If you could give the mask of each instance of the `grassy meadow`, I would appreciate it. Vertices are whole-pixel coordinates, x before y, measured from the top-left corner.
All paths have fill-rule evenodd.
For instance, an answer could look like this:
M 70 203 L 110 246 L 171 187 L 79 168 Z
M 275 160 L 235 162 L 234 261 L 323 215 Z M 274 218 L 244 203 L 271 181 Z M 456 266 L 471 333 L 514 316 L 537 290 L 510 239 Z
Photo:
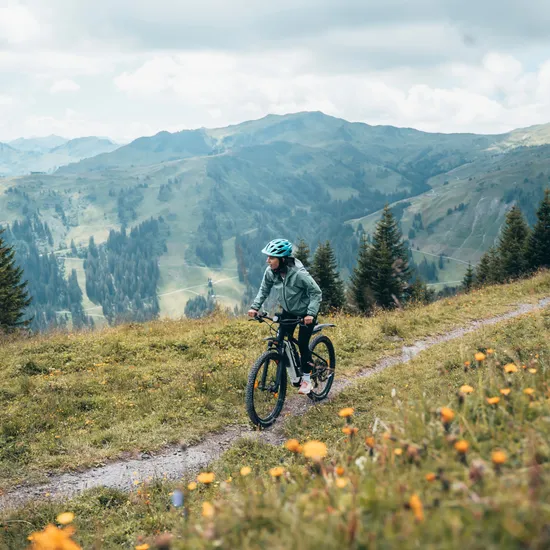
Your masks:
M 439 344 L 422 352 L 413 360 L 356 382 L 333 400 L 285 423 L 286 444 L 276 447 L 243 439 L 195 479 L 187 478 L 178 483 L 155 481 L 141 483 L 130 493 L 98 488 L 68 502 L 32 503 L 19 511 L 6 513 L 0 523 L 0 542 L 7 548 L 21 548 L 32 531 L 40 533 L 63 512 L 74 513 L 72 538 L 83 548 L 170 548 L 179 549 L 242 548 L 419 548 L 547 548 L 550 543 L 550 385 L 550 314 L 546 309 L 486 327 L 451 342 Z M 494 289 L 485 290 L 486 302 L 474 302 L 483 313 L 496 307 Z M 398 313 L 393 322 L 404 331 L 406 313 Z M 477 299 L 475 295 L 451 300 L 446 307 L 458 306 L 462 299 Z
M 4 405 L 0 410 L 0 491 L 22 483 L 44 482 L 48 474 L 96 466 L 110 460 L 158 450 L 171 444 L 191 444 L 230 425 L 248 424 L 243 402 L 248 369 L 266 345 L 261 339 L 267 335 L 267 326 L 243 320 L 217 315 L 204 320 L 166 320 L 149 323 L 124 325 L 95 332 L 59 333 L 3 342 L 0 360 L 0 397 Z M 337 351 L 337 376 L 352 377 L 358 370 L 372 366 L 381 358 L 397 352 L 405 344 L 514 309 L 515 304 L 533 302 L 550 293 L 550 274 L 544 273 L 532 279 L 509 285 L 485 289 L 427 306 L 380 314 L 372 318 L 357 318 L 343 315 L 330 319 L 338 325 L 329 331 Z

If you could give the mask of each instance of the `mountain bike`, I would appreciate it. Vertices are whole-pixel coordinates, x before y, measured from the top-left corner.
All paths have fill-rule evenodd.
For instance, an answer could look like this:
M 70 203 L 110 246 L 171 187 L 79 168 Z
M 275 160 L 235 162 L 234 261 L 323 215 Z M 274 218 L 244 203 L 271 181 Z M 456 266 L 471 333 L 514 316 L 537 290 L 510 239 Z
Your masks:
M 267 343 L 267 349 L 256 361 L 250 370 L 246 390 L 246 404 L 247 412 L 252 423 L 261 428 L 267 428 L 273 424 L 281 412 L 286 396 L 288 379 L 293 387 L 299 387 L 302 379 L 301 361 L 298 349 L 298 341 L 294 337 L 280 336 L 276 326 L 283 324 L 303 325 L 303 318 L 281 320 L 279 315 L 269 316 L 264 312 L 249 320 L 267 324 L 274 335 L 264 339 Z M 319 334 L 324 328 L 336 326 L 332 324 L 319 324 L 314 327 L 312 335 L 318 334 L 309 343 L 313 365 L 311 374 L 312 390 L 307 396 L 316 403 L 327 397 L 334 379 L 336 363 L 334 347 L 327 335 Z

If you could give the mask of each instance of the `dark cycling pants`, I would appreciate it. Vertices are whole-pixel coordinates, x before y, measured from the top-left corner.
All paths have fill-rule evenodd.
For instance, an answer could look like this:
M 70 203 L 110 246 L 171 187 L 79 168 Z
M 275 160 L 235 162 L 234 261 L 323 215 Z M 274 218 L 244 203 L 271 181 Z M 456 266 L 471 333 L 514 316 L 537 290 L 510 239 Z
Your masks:
M 301 326 L 299 328 L 298 343 L 301 360 L 301 365 L 303 373 L 311 373 L 311 365 L 308 364 L 311 360 L 311 353 L 309 349 L 309 342 L 317 321 L 315 317 L 313 321 L 310 325 Z M 278 337 L 281 338 L 286 335 L 292 338 L 297 324 L 290 324 L 279 325 L 278 333 Z M 296 316 L 289 313 L 283 310 L 280 320 L 296 319 Z

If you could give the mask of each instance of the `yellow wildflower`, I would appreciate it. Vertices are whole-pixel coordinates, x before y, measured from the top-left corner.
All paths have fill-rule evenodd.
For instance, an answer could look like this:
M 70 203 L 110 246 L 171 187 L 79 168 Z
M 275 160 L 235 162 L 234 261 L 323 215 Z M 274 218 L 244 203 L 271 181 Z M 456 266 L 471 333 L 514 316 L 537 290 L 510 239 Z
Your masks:
M 214 507 L 210 502 L 206 501 L 202 503 L 202 516 L 206 518 L 211 518 L 215 515 L 215 511 Z
M 499 390 L 502 395 L 506 396 L 510 394 L 511 390 L 510 388 L 504 388 Z
M 135 547 L 135 550 L 148 550 L 150 547 L 150 545 L 146 543 L 139 545 Z
M 494 352 L 495 351 L 491 348 L 488 348 L 486 351 L 487 355 L 492 355 Z
M 459 391 L 462 393 L 467 394 L 471 393 L 475 390 L 474 389 L 472 386 L 468 385 L 465 385 L 461 386 Z
M 336 479 L 335 483 L 338 488 L 343 488 L 348 484 L 349 480 L 346 478 L 341 478 L 341 477 Z
M 327 456 L 327 446 L 322 442 L 314 440 L 306 442 L 303 446 L 303 453 L 305 457 L 314 459 L 315 460 L 319 460 Z
M 69 550 L 81 550 L 81 547 L 74 541 L 71 538 L 75 531 L 71 526 L 62 529 L 50 524 L 45 527 L 43 531 L 32 533 L 28 538 L 31 542 L 31 550 L 48 550 L 52 549 Z
M 528 369 L 529 373 L 534 374 L 537 372 L 537 369 L 533 368 L 530 368 Z
M 56 519 L 57 522 L 62 525 L 67 525 L 73 522 L 75 515 L 71 512 L 65 512 L 60 514 L 59 514 Z
M 195 482 L 190 482 L 187 487 L 189 491 L 194 491 L 197 487 L 197 483 Z
M 201 483 L 208 484 L 212 483 L 213 482 L 215 478 L 215 474 L 211 472 L 201 472 L 197 477 L 197 481 Z
M 523 390 L 524 394 L 525 394 L 530 396 L 534 394 L 535 392 L 536 391 L 532 388 L 526 388 Z
M 244 477 L 248 476 L 251 472 L 252 471 L 250 467 L 249 466 L 245 466 L 240 469 L 240 475 Z
M 285 471 L 283 467 L 274 467 L 269 470 L 269 473 L 272 477 L 277 478 L 281 477 L 284 474 L 284 470 Z
M 397 457 L 398 456 L 402 455 L 403 451 L 401 448 L 398 448 L 394 449 L 394 453 Z

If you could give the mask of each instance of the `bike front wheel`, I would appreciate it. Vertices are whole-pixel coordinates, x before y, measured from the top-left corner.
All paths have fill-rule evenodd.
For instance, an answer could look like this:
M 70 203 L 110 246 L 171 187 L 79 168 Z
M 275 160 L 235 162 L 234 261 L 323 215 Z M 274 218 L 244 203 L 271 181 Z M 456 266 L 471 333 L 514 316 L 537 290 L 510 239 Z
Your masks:
M 262 428 L 270 427 L 279 415 L 283 407 L 287 389 L 287 374 L 282 362 L 281 356 L 274 350 L 268 350 L 261 355 L 253 366 L 249 374 L 246 390 L 246 404 L 247 412 L 252 423 Z M 276 382 L 280 370 L 279 383 Z
M 314 365 L 311 374 L 312 390 L 308 395 L 312 401 L 321 401 L 327 397 L 332 386 L 335 374 L 336 361 L 334 347 L 330 339 L 325 335 L 320 334 L 310 342 L 311 357 Z

